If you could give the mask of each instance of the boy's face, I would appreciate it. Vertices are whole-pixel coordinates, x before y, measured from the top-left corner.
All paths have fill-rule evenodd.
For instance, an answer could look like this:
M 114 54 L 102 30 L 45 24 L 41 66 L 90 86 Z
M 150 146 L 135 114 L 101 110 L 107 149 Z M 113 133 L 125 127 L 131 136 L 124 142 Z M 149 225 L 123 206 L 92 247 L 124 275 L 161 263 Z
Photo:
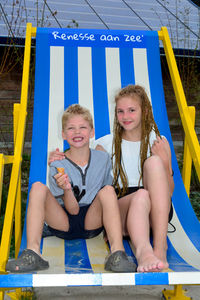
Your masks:
M 74 115 L 68 120 L 62 133 L 63 140 L 67 140 L 68 144 L 69 142 L 70 147 L 81 148 L 85 146 L 85 145 L 89 146 L 89 142 L 90 138 L 94 137 L 94 129 L 90 126 L 88 121 L 87 121 L 80 115 Z

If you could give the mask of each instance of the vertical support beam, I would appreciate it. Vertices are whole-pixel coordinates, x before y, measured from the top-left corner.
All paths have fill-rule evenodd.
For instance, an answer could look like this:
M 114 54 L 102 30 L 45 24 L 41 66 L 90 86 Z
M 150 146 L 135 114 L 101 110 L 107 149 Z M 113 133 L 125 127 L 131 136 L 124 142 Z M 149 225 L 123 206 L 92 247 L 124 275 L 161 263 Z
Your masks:
M 1 209 L 2 195 L 3 179 L 4 169 L 4 158 L 3 154 L 0 154 L 0 211 L 1 213 Z
M 196 133 L 192 124 L 191 118 L 189 112 L 185 96 L 181 80 L 178 69 L 173 51 L 170 40 L 168 32 L 166 27 L 162 27 L 160 32 L 158 32 L 159 38 L 163 42 L 164 50 L 166 57 L 172 83 L 174 90 L 179 111 L 182 123 L 187 140 L 188 145 L 196 170 L 200 182 L 200 145 Z
M 189 198 L 190 192 L 191 172 L 192 168 L 192 159 L 189 148 L 188 142 L 186 137 L 185 136 L 184 147 L 183 165 L 182 174 L 182 176 L 185 188 L 188 195 Z M 188 107 L 191 119 L 193 126 L 195 126 L 195 107 L 193 106 L 189 107 Z
M 19 172 L 19 177 L 16 194 L 15 214 L 15 258 L 19 257 L 18 256 L 19 251 L 20 247 L 22 233 L 21 230 L 21 168 Z M 13 118 L 14 122 L 14 146 L 15 148 L 16 137 L 18 125 L 20 108 L 20 104 L 14 104 Z

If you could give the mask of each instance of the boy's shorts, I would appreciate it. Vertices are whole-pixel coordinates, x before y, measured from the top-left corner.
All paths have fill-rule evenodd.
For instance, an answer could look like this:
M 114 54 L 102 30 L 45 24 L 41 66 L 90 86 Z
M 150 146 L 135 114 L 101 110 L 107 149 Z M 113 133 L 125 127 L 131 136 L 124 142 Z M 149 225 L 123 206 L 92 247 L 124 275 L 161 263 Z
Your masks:
M 135 192 L 140 189 L 142 189 L 145 187 L 129 187 L 125 195 L 123 196 L 118 197 L 120 198 Z M 171 201 L 171 206 L 169 214 L 168 222 L 169 224 L 173 216 L 173 208 L 172 203 Z M 118 191 L 116 188 L 116 193 L 118 193 Z
M 98 235 L 102 232 L 103 228 L 103 227 L 98 228 L 93 230 L 85 230 L 84 227 L 85 217 L 88 210 L 91 204 L 84 206 L 80 207 L 79 212 L 77 215 L 72 215 L 68 213 L 64 206 L 62 206 L 68 217 L 69 223 L 69 229 L 67 232 L 58 230 L 53 228 L 49 226 L 48 227 L 52 234 L 58 237 L 66 240 L 79 239 L 87 239 L 92 238 Z

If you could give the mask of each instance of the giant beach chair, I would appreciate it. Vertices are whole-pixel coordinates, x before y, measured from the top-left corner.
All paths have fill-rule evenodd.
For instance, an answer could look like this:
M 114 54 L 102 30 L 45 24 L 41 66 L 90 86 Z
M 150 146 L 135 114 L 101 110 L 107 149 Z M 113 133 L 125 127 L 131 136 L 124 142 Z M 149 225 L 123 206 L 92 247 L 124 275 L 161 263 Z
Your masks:
M 160 31 L 87 30 L 79 29 L 62 29 L 32 28 L 32 24 L 27 24 L 21 99 L 20 104 L 14 104 L 14 123 L 15 143 L 13 156 L 0 155 L 0 183 L 2 188 L 4 164 L 12 164 L 12 170 L 6 210 L 0 248 L 0 299 L 4 299 L 5 291 L 11 289 L 16 289 L 16 297 L 22 295 L 21 288 L 25 287 L 70 286 L 96 286 L 129 285 L 133 286 L 140 285 L 172 285 L 175 289 L 163 291 L 163 298 L 168 299 L 189 299 L 184 293 L 181 285 L 200 284 L 200 225 L 188 199 L 192 159 L 200 180 L 200 146 L 194 128 L 194 108 L 188 107 L 186 101 L 169 38 L 167 29 L 162 27 Z M 49 153 L 57 147 L 62 151 L 68 147 L 61 139 L 61 116 L 65 108 L 74 103 L 78 103 L 90 109 L 94 119 L 96 139 L 112 131 L 114 111 L 114 95 L 120 88 L 132 83 L 144 86 L 151 100 L 154 114 L 160 132 L 168 138 L 171 147 L 175 186 L 173 197 L 174 214 L 171 222 L 173 226 L 169 225 L 168 242 L 168 254 L 169 269 L 159 273 L 127 273 L 123 274 L 104 272 L 104 259 L 108 252 L 108 247 L 101 235 L 93 239 L 85 240 L 64 241 L 55 237 L 42 238 L 41 251 L 44 257 L 49 260 L 50 266 L 48 270 L 30 274 L 6 274 L 5 266 L 8 259 L 13 223 L 15 219 L 15 245 L 16 257 L 26 246 L 26 221 L 21 239 L 20 222 L 20 199 L 21 188 L 20 171 L 26 122 L 27 102 L 31 46 L 31 39 L 36 37 L 35 87 L 33 129 L 29 191 L 33 182 L 38 181 L 48 184 L 48 166 L 47 162 Z M 164 49 L 185 134 L 184 163 L 182 177 L 179 171 L 168 122 L 163 89 L 160 59 L 159 40 L 163 42 Z M 124 245 L 129 258 L 135 260 L 134 249 L 128 241 L 124 241 Z

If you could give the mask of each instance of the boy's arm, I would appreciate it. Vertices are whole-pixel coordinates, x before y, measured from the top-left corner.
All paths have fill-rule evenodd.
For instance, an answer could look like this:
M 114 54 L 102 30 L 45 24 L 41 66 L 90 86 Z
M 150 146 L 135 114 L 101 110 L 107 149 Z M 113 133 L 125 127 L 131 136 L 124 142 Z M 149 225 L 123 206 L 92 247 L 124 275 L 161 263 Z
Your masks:
M 59 188 L 63 189 L 64 194 L 63 197 L 64 204 L 66 209 L 70 214 L 74 215 L 78 214 L 79 210 L 79 206 L 77 201 L 72 190 L 71 184 L 68 175 L 64 173 L 64 170 L 60 170 L 63 168 L 59 168 L 57 169 L 59 173 L 54 176 L 54 177 Z
M 104 181 L 104 185 L 112 185 L 113 181 L 113 178 L 111 174 L 112 166 L 110 157 L 108 154 L 107 159 L 105 166 L 105 172 Z

